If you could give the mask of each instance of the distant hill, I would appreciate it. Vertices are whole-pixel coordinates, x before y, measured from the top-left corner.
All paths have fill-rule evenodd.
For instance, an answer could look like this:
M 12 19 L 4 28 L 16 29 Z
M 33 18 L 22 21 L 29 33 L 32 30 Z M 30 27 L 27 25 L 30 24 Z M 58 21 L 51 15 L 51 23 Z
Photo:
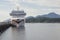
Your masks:
M 25 19 L 26 21 L 24 22 L 29 23 L 60 23 L 60 15 L 59 15 L 54 12 L 49 13 L 44 15 L 37 15 L 36 17 L 32 16 L 25 17 L 27 18 Z M 6 20 L 3 22 L 10 22 L 10 19 Z
M 43 17 L 54 18 L 60 18 L 60 15 L 57 14 L 53 12 L 51 12 L 51 13 L 43 15 L 41 16 Z
M 43 15 L 37 15 L 36 17 L 30 16 L 26 18 L 26 23 L 60 23 L 60 15 L 57 14 L 53 12 Z

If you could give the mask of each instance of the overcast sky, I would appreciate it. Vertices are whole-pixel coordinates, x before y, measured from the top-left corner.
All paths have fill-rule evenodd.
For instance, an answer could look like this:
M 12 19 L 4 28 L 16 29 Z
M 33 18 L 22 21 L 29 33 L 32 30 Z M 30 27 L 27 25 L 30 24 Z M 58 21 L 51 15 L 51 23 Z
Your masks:
M 22 11 L 23 9 L 27 14 L 27 16 L 34 16 L 39 15 L 48 14 L 50 12 L 57 12 L 55 13 L 60 14 L 60 0 L 0 0 L 0 20 L 3 20 L 4 18 L 4 20 L 8 18 L 10 18 L 9 14 L 14 8 L 15 10 L 18 5 Z

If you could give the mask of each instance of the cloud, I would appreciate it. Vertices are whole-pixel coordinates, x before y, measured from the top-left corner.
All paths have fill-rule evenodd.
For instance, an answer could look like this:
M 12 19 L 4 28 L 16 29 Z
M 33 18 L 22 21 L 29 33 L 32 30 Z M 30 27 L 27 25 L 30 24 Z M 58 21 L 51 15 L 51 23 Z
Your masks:
M 58 7 L 54 6 L 43 6 L 45 5 L 41 6 L 43 5 L 39 5 L 32 3 L 25 2 L 21 3 L 22 5 L 22 6 L 31 8 L 36 9 L 60 9 L 59 5 Z
M 16 5 L 18 5 L 19 0 L 5 0 L 8 1 Z
M 29 16 L 30 15 L 35 15 L 44 14 L 48 14 L 50 12 L 57 12 L 55 13 L 60 14 L 60 0 L 24 0 L 24 2 L 20 4 L 22 4 L 22 6 L 27 7 L 29 12 L 27 12 Z M 36 9 L 36 10 L 35 11 L 35 9 Z
M 22 10 L 22 6 L 23 5 L 19 4 L 25 0 L 5 0 L 13 4 L 12 6 L 14 6 L 11 8 L 16 9 L 18 7 L 20 7 Z
M 10 13 L 4 10 L 0 10 L 0 22 L 5 20 L 9 18 L 10 18 L 9 14 Z
M 22 1 L 20 0 L 19 5 L 20 3 L 20 8 L 24 8 L 22 9 L 25 10 L 27 14 L 27 16 L 35 16 L 41 14 L 46 14 L 50 12 L 54 12 L 59 13 L 60 11 L 59 12 L 60 8 L 60 1 L 58 0 L 26 0 Z M 58 10 L 58 11 L 57 12 L 57 10 Z
M 47 14 L 50 12 L 57 12 L 55 13 L 60 14 L 60 0 L 4 0 L 6 1 L 2 0 L 5 1 L 1 3 L 3 4 L 0 3 L 1 4 L 0 7 L 0 18 L 1 16 L 0 20 L 4 19 L 3 20 L 6 18 L 6 19 L 9 18 L 10 18 L 9 13 L 10 12 L 11 12 L 12 9 L 13 9 L 17 7 L 15 6 L 19 6 L 20 8 L 20 9 L 24 10 L 27 14 L 27 16 L 34 16 L 38 15 Z M 7 10 L 11 10 L 10 11 L 9 11 Z M 10 9 L 8 8 L 10 8 L 12 8 Z M 6 3 L 6 4 L 5 5 L 5 3 Z M 6 5 L 7 5 L 7 6 L 6 7 Z M 2 6 L 2 7 L 1 8 L 1 6 Z M 12 6 L 13 7 L 11 7 L 11 6 Z M 4 9 L 1 9 L 2 8 Z M 2 14 L 1 15 L 1 13 L 2 13 Z M 3 16 L 3 17 L 2 18 L 2 16 Z
M 25 2 L 34 3 L 38 5 L 47 6 L 60 6 L 60 0 L 25 0 Z
M 21 9 L 23 4 L 25 8 L 26 5 L 26 7 L 39 9 L 41 8 L 42 9 L 46 9 L 44 8 L 49 9 L 60 9 L 60 1 L 58 0 L 6 0 L 12 3 L 13 5 L 14 3 L 14 8 L 17 6 L 19 6 Z

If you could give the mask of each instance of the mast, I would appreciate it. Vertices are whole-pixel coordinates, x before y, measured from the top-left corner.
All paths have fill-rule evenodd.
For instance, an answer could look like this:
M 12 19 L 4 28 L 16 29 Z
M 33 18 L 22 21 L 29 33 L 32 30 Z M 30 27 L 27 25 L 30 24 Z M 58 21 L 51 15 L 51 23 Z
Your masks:
M 17 6 L 17 10 L 18 12 L 20 8 L 18 7 L 20 6 Z

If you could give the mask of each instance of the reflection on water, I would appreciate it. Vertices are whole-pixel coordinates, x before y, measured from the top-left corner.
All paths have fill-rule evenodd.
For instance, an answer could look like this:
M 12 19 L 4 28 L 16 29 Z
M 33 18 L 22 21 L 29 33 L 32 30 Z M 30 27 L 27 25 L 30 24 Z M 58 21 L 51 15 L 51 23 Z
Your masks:
M 26 39 L 24 38 L 25 36 L 25 30 L 24 29 L 20 29 L 12 28 L 12 40 L 21 40 L 19 39 L 24 40 Z
M 4 32 L 0 37 L 0 40 L 60 40 L 60 24 L 58 23 L 53 23 L 55 24 L 51 23 L 46 24 L 48 23 L 26 23 L 25 26 L 25 28 L 13 28 L 11 27 Z
M 20 29 L 22 28 L 18 29 L 20 28 L 13 28 L 11 27 L 5 31 L 0 37 L 0 40 L 21 40 L 19 39 L 24 40 L 26 39 L 24 38 L 25 36 L 25 29 L 24 28 Z

